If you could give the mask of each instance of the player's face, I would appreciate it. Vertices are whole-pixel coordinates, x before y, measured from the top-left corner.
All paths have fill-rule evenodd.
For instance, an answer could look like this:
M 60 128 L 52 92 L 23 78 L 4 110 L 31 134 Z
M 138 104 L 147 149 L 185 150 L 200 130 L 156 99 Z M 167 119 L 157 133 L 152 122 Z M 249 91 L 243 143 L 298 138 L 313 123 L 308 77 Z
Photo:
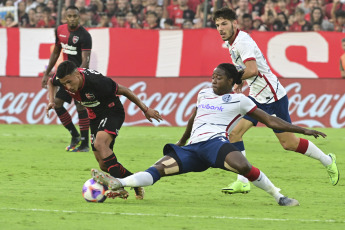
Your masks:
M 232 79 L 228 79 L 224 70 L 219 68 L 215 68 L 212 75 L 212 87 L 215 94 L 220 95 L 224 94 L 229 93 L 232 91 L 232 84 L 233 80 Z
M 69 28 L 73 30 L 74 29 L 78 27 L 79 23 L 79 12 L 77 10 L 69 9 L 66 12 L 66 20 Z
M 79 71 L 74 71 L 72 74 L 68 75 L 61 79 L 59 79 L 61 84 L 69 91 L 73 93 L 75 93 L 77 92 L 79 88 L 81 88 L 83 81 L 81 74 L 80 75 Z
M 222 18 L 217 18 L 215 22 L 217 29 L 223 41 L 227 41 L 231 42 L 234 38 L 236 33 L 237 26 L 237 22 L 236 20 L 232 21 Z

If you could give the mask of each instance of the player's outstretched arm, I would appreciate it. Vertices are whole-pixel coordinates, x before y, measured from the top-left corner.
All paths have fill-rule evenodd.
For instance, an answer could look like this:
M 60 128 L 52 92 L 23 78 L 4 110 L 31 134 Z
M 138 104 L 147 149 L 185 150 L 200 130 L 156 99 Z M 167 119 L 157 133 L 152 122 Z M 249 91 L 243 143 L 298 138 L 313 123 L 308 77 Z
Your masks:
M 128 88 L 121 85 L 118 85 L 118 88 L 117 95 L 122 95 L 126 97 L 131 101 L 137 105 L 144 113 L 145 117 L 151 122 L 152 122 L 152 118 L 158 121 L 159 123 L 162 119 L 163 120 L 161 116 L 158 111 L 148 107 L 129 89 Z
M 316 138 L 320 136 L 324 137 L 328 136 L 327 135 L 321 132 L 314 130 L 308 129 L 294 125 L 291 124 L 279 118 L 272 116 L 271 116 L 262 110 L 258 108 L 248 115 L 259 121 L 264 124 L 268 127 L 274 129 L 288 132 L 299 133 L 306 135 L 314 136 Z
M 190 138 L 191 133 L 194 122 L 195 116 L 196 116 L 197 108 L 197 106 L 194 110 L 193 114 L 191 116 L 188 121 L 185 132 L 184 133 L 180 140 L 175 144 L 179 146 L 184 146 L 189 138 Z
M 46 114 L 49 119 L 49 111 L 50 109 L 54 109 L 55 105 L 54 101 L 56 92 L 57 91 L 57 87 L 53 85 L 52 80 L 53 79 L 49 79 L 47 84 L 48 86 L 48 97 L 49 101 L 46 108 Z

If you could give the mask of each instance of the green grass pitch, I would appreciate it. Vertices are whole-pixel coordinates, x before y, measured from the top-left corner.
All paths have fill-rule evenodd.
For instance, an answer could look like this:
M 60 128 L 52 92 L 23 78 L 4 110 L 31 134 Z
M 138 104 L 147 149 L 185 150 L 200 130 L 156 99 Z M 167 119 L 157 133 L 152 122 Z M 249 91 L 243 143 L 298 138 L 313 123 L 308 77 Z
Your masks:
M 345 229 L 345 183 L 342 177 L 337 186 L 331 186 L 325 168 L 317 161 L 293 152 L 283 150 L 271 130 L 264 127 L 251 129 L 244 137 L 247 155 L 250 162 L 264 172 L 276 186 L 282 189 L 282 193 L 300 201 L 300 207 L 279 207 L 273 198 L 261 190 L 253 186 L 249 194 L 225 195 L 220 192 L 221 188 L 236 179 L 236 174 L 216 169 L 210 169 L 201 173 L 195 173 L 163 178 L 154 185 L 146 188 L 145 200 L 135 200 L 133 189 L 128 200 L 108 199 L 103 203 L 86 203 L 82 197 L 81 192 L 83 183 L 90 178 L 90 169 L 99 167 L 92 153 L 69 153 L 64 150 L 70 139 L 66 130 L 60 125 L 0 125 L 0 229 L 115 229 L 165 229 L 304 229 Z M 176 127 L 123 127 L 116 141 L 114 150 L 120 162 L 132 172 L 144 170 L 162 157 L 162 149 L 165 143 L 175 143 L 184 132 L 184 128 Z M 340 173 L 345 173 L 345 157 L 343 149 L 345 138 L 345 129 L 318 129 L 329 135 L 326 139 L 317 139 L 306 137 L 327 153 L 333 151 L 336 155 Z

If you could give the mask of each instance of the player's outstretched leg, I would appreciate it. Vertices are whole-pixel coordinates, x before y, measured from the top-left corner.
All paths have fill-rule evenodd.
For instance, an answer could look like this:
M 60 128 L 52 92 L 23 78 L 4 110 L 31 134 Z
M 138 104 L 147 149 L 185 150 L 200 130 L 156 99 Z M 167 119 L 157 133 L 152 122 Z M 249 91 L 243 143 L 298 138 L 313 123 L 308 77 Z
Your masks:
M 327 171 L 331 182 L 334 187 L 338 183 L 340 175 L 336 162 L 336 158 L 335 154 L 331 153 L 327 155 L 332 159 L 332 163 L 330 165 L 326 166 Z

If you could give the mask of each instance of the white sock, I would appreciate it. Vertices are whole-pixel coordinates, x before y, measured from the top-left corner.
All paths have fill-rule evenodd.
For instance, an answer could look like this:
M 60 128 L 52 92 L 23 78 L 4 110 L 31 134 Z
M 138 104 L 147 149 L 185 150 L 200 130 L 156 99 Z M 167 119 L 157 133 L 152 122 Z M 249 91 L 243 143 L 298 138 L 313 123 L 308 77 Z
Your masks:
M 124 178 L 117 178 L 121 183 L 123 186 L 124 187 L 140 187 L 149 186 L 153 184 L 153 178 L 151 174 L 147 172 L 139 172 Z
M 277 202 L 279 202 L 279 200 L 281 197 L 285 197 L 280 193 L 280 189 L 274 186 L 273 184 L 265 174 L 261 171 L 260 170 L 260 175 L 257 180 L 251 182 L 254 184 L 254 185 L 262 189 L 274 197 Z
M 237 176 L 237 180 L 238 180 L 244 183 L 248 183 L 249 182 L 247 178 L 239 174 Z M 245 157 L 246 155 L 245 150 L 241 151 L 241 152 Z
M 331 165 L 332 161 L 331 157 L 327 155 L 322 151 L 314 144 L 310 141 L 308 139 L 308 147 L 306 153 L 305 151 L 305 155 L 318 160 L 325 166 Z

